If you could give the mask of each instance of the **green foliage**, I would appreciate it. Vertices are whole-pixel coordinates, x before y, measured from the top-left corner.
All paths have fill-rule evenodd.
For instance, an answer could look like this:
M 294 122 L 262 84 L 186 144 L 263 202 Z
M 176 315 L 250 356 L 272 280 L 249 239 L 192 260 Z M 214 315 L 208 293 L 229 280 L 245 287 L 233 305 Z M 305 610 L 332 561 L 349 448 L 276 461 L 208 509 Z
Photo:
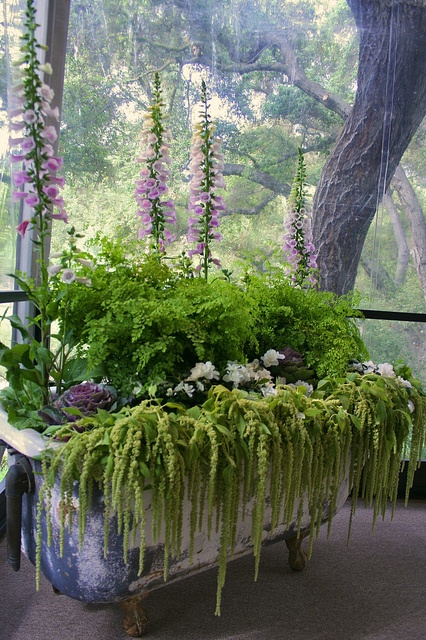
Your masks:
M 44 486 L 40 492 L 38 510 L 42 514 L 55 480 L 61 487 L 61 549 L 73 511 L 71 503 L 74 486 L 78 480 L 80 545 L 84 543 L 84 534 L 94 486 L 98 484 L 105 494 L 105 550 L 107 554 L 111 512 L 117 515 L 118 532 L 123 534 L 125 563 L 130 540 L 140 531 L 139 574 L 143 572 L 146 523 L 151 519 L 153 539 L 164 542 L 164 575 L 166 579 L 169 557 L 179 557 L 181 549 L 183 503 L 187 494 L 191 504 L 189 553 L 192 558 L 195 536 L 200 528 L 209 535 L 215 523 L 220 535 L 220 545 L 216 613 L 220 613 L 221 592 L 225 581 L 227 560 L 235 545 L 239 514 L 245 513 L 249 501 L 254 501 L 245 517 L 251 512 L 253 553 L 255 558 L 255 577 L 258 570 L 264 522 L 265 500 L 269 496 L 272 511 L 271 532 L 281 523 L 288 527 L 296 518 L 298 536 L 301 532 L 302 506 L 308 507 L 310 517 L 310 552 L 324 515 L 324 504 L 328 505 L 329 527 L 334 514 L 341 481 L 348 478 L 348 492 L 352 491 L 352 514 L 356 508 L 359 495 L 374 506 L 373 525 L 378 513 L 384 516 L 389 499 L 395 507 L 401 459 L 409 430 L 412 425 L 413 439 L 408 475 L 407 496 L 426 433 L 426 398 L 422 393 L 393 379 L 372 374 L 363 376 L 354 373 L 339 380 L 328 378 L 319 383 L 317 390 L 308 398 L 305 388 L 280 387 L 277 396 L 261 398 L 236 389 L 231 391 L 220 386 L 213 387 L 205 404 L 188 410 L 174 403 L 161 406 L 154 402 L 145 402 L 133 409 L 124 408 L 116 415 L 105 412 L 79 421 L 80 434 L 66 426 L 55 430 L 55 437 L 69 441 L 43 460 Z M 144 492 L 150 488 L 151 513 L 149 520 L 144 505 Z M 415 407 L 413 422 L 406 404 L 410 401 Z M 40 543 L 36 570 L 40 572 Z M 160 533 L 165 522 L 165 537 Z
M 350 296 L 338 297 L 328 292 L 293 288 L 284 277 L 277 272 L 271 277 L 247 276 L 247 293 L 252 298 L 255 309 L 255 333 L 259 346 L 260 353 L 271 347 L 278 349 L 288 346 L 299 352 L 304 354 L 307 364 L 315 370 L 318 377 L 329 375 L 342 375 L 346 369 L 348 361 L 353 357 L 363 359 L 368 355 L 357 328 L 352 318 L 355 314 L 353 308 L 354 301 Z
M 278 350 L 288 346 L 305 355 L 307 365 L 313 369 L 317 377 L 343 374 L 350 359 L 367 357 L 366 352 L 356 326 L 351 318 L 354 314 L 351 298 L 338 298 L 330 293 L 293 288 L 279 270 L 267 275 L 247 275 L 244 286 L 218 277 L 207 282 L 199 278 L 186 278 L 176 269 L 147 256 L 139 259 L 125 253 L 123 244 L 104 241 L 98 264 L 91 274 L 91 287 L 82 287 L 77 283 L 70 283 L 66 303 L 66 327 L 71 331 L 80 351 L 88 359 L 89 369 L 102 370 L 105 378 L 126 396 L 137 385 L 146 391 L 154 384 L 168 380 L 182 380 L 196 363 L 209 361 L 222 370 L 228 361 L 245 362 L 272 348 Z
M 148 388 L 157 381 L 169 377 L 175 378 L 187 371 L 198 361 L 210 360 L 220 367 L 225 365 L 227 360 L 243 360 L 248 345 L 253 345 L 252 330 L 253 323 L 246 294 L 233 283 L 218 279 L 208 283 L 198 278 L 189 279 L 177 277 L 176 273 L 154 258 L 138 263 L 122 263 L 113 270 L 101 265 L 94 271 L 91 288 L 70 288 L 70 307 L 67 316 L 67 325 L 78 339 L 92 368 L 103 364 L 105 375 L 113 385 L 128 394 L 137 382 Z

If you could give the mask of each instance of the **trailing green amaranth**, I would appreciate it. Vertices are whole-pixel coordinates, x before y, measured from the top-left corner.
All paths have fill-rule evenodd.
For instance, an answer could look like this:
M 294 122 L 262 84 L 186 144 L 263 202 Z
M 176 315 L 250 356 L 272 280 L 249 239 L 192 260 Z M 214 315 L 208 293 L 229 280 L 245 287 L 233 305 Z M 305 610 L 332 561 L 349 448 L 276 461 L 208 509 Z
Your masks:
M 303 507 L 307 505 L 310 515 L 310 553 L 322 519 L 324 502 L 330 503 L 329 527 L 334 514 L 339 482 L 347 476 L 352 494 L 352 513 L 356 508 L 358 496 L 375 505 L 374 520 L 380 512 L 384 515 L 389 500 L 395 506 L 399 473 L 407 437 L 411 431 L 411 453 L 407 494 L 425 440 L 426 397 L 413 387 L 407 387 L 398 378 L 352 373 L 345 378 L 322 380 L 310 396 L 305 386 L 285 385 L 278 387 L 276 395 L 264 397 L 238 389 L 229 390 L 221 385 L 213 386 L 205 403 L 188 409 L 176 403 L 145 402 L 134 408 L 124 408 L 116 415 L 100 410 L 96 416 L 82 419 L 77 423 L 80 433 L 69 424 L 56 431 L 56 438 L 69 440 L 61 447 L 43 457 L 44 482 L 38 506 L 39 514 L 50 509 L 49 494 L 59 473 L 61 490 L 62 553 L 66 522 L 72 518 L 72 490 L 78 482 L 80 544 L 84 544 L 84 532 L 94 486 L 98 485 L 105 494 L 105 555 L 108 551 L 108 517 L 112 512 L 117 514 L 118 532 L 124 534 L 124 559 L 126 563 L 129 542 L 140 531 L 139 575 L 143 570 L 146 522 L 144 491 L 151 490 L 153 540 L 164 534 L 164 576 L 166 580 L 169 557 L 180 556 L 183 502 L 186 495 L 191 502 L 190 529 L 190 555 L 193 551 L 194 539 L 206 513 L 209 537 L 214 525 L 220 533 L 220 547 L 216 613 L 220 612 L 221 591 L 225 580 L 226 562 L 235 545 L 238 517 L 250 500 L 253 506 L 251 538 L 255 560 L 255 577 L 258 571 L 266 498 L 270 500 L 272 512 L 272 530 L 281 523 L 289 524 L 298 501 L 298 536 Z M 411 414 L 407 407 L 408 403 L 414 410 Z M 40 568 L 40 555 L 38 551 L 38 572 Z

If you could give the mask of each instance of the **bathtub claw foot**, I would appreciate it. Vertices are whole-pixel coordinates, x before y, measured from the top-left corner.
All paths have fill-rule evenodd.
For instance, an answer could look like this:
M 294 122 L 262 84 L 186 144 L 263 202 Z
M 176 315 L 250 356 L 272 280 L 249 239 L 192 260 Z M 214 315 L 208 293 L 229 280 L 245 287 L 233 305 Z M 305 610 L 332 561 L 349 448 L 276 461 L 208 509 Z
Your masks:
M 148 617 L 142 605 L 142 601 L 148 596 L 148 593 L 144 593 L 128 599 L 120 603 L 123 614 L 123 629 L 129 636 L 137 638 L 141 637 L 144 635 L 147 625 Z
M 301 546 L 305 535 L 302 534 L 300 537 L 296 536 L 285 540 L 285 542 L 289 552 L 289 563 L 290 567 L 294 570 L 299 571 L 303 570 L 307 562 L 307 556 L 305 552 Z

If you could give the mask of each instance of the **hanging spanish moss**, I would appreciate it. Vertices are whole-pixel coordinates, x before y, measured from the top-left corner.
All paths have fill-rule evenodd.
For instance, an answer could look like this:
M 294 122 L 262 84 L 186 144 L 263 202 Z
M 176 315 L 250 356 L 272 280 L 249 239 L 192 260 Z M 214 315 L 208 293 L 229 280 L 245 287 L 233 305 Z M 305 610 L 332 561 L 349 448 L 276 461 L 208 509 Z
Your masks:
M 167 578 L 169 559 L 179 557 L 181 550 L 183 502 L 187 498 L 191 503 L 189 555 L 192 559 L 195 536 L 207 521 L 207 536 L 215 527 L 220 537 L 219 565 L 216 610 L 219 615 L 222 588 L 225 582 L 227 561 L 235 548 L 238 518 L 251 516 L 251 539 L 255 561 L 255 579 L 258 573 L 266 502 L 271 503 L 272 530 L 281 524 L 289 526 L 297 512 L 299 537 L 307 531 L 302 528 L 302 514 L 307 507 L 310 515 L 309 554 L 324 517 L 324 504 L 329 503 L 328 521 L 330 530 L 340 483 L 346 477 L 352 494 L 352 514 L 356 509 L 358 497 L 374 505 L 374 522 L 379 514 L 384 517 L 388 504 L 395 505 L 399 472 L 407 438 L 411 437 L 411 456 L 408 472 L 407 496 L 425 439 L 426 398 L 414 388 L 408 388 L 396 380 L 373 374 L 361 376 L 353 372 L 345 378 L 322 380 L 312 395 L 307 395 L 305 387 L 279 386 L 276 396 L 260 397 L 238 389 L 229 390 L 219 385 L 213 387 L 205 404 L 188 409 L 175 403 L 164 404 L 148 401 L 133 409 L 125 408 L 115 415 L 104 412 L 78 422 L 79 433 L 68 424 L 55 433 L 57 438 L 67 440 L 62 447 L 45 455 L 43 462 L 44 483 L 39 497 L 37 573 L 40 569 L 41 514 L 45 510 L 50 515 L 50 493 L 56 478 L 60 477 L 61 505 L 61 549 L 63 553 L 65 533 L 72 519 L 73 488 L 78 487 L 80 545 L 84 545 L 84 535 L 94 487 L 101 487 L 105 498 L 105 554 L 108 554 L 109 522 L 111 513 L 116 514 L 118 532 L 123 534 L 125 563 L 130 542 L 135 543 L 136 531 L 139 537 L 139 575 L 143 572 L 147 517 L 144 496 L 150 490 L 152 538 L 164 544 L 164 578 Z M 415 409 L 411 414 L 407 407 L 410 402 Z

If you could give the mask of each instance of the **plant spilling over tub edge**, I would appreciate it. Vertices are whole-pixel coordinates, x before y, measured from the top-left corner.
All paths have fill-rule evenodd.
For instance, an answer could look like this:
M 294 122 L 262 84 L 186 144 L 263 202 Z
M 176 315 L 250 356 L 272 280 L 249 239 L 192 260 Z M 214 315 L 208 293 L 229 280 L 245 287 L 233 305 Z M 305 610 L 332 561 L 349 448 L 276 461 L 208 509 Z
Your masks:
M 155 75 L 152 105 L 146 115 L 135 195 L 140 222 L 139 243 L 133 252 L 125 243 L 100 239 L 95 257 L 77 247 L 80 236 L 72 226 L 68 232 L 70 245 L 48 263 L 44 252 L 53 219 L 68 221 L 61 195 L 61 159 L 54 156 L 55 128 L 46 124 L 46 117 L 59 118 L 51 89 L 41 81 L 40 73 L 51 73 L 50 64 L 40 65 L 33 0 L 27 0 L 25 31 L 11 98 L 10 122 L 13 163 L 22 167 L 13 173 L 15 201 L 24 201 L 26 216 L 17 228 L 22 237 L 31 232 L 40 272 L 36 279 L 18 272 L 14 276 L 34 307 L 34 315 L 25 322 L 17 316 L 7 318 L 23 340 L 10 348 L 0 344 L 0 360 L 9 383 L 0 398 L 11 423 L 20 428 L 32 427 L 64 443 L 55 454 L 48 451 L 43 459 L 44 480 L 38 507 L 38 572 L 40 566 L 41 526 L 44 509 L 50 522 L 50 496 L 54 481 L 61 483 L 62 548 L 75 482 L 79 491 L 81 543 L 94 483 L 104 490 L 106 514 L 116 511 L 119 529 L 124 535 L 126 561 L 129 541 L 140 524 L 140 573 L 143 569 L 145 523 L 144 490 L 151 489 L 154 539 L 159 536 L 163 519 L 166 525 L 164 557 L 165 577 L 170 555 L 179 555 L 185 486 L 191 503 L 191 547 L 206 512 L 208 534 L 211 530 L 214 512 L 220 532 L 220 548 L 217 613 L 228 555 L 235 545 L 237 511 L 253 499 L 252 536 L 257 574 L 267 491 L 272 504 L 272 529 L 281 521 L 289 523 L 296 503 L 300 500 L 299 525 L 304 501 L 311 512 L 310 547 L 321 522 L 324 501 L 329 501 L 330 523 L 335 509 L 339 480 L 347 475 L 355 511 L 358 494 L 375 503 L 374 518 L 385 511 L 388 498 L 395 504 L 398 474 L 407 439 L 411 439 L 408 489 L 425 439 L 425 394 L 406 366 L 362 364 L 368 355 L 354 322 L 353 300 L 314 290 L 318 279 L 315 250 L 310 237 L 303 154 L 299 154 L 297 173 L 289 201 L 290 213 L 283 242 L 288 265 L 262 276 L 248 268 L 240 281 L 231 281 L 214 256 L 214 244 L 223 238 L 218 230 L 225 205 L 217 190 L 223 188 L 223 158 L 210 114 L 206 84 L 202 84 L 200 112 L 191 147 L 188 244 L 196 245 L 173 261 L 165 251 L 173 236 L 168 226 L 176 224 L 175 206 L 168 192 L 170 133 L 165 129 L 160 79 Z M 105 517 L 106 548 L 110 531 Z
M 117 515 L 118 533 L 124 536 L 124 562 L 128 561 L 129 546 L 139 546 L 139 573 L 143 574 L 147 515 L 143 493 L 149 488 L 153 540 L 164 544 L 164 576 L 166 580 L 170 558 L 179 558 L 181 551 L 183 505 L 185 497 L 191 502 L 189 555 L 192 560 L 195 536 L 201 528 L 209 537 L 213 526 L 220 532 L 220 546 L 216 614 L 220 611 L 221 591 L 225 581 L 226 563 L 235 546 L 238 518 L 251 500 L 251 539 L 255 561 L 255 578 L 258 571 L 266 499 L 270 500 L 272 511 L 271 534 L 280 523 L 289 526 L 297 513 L 299 536 L 304 506 L 310 511 L 310 552 L 324 515 L 324 505 L 328 503 L 328 520 L 330 528 L 342 479 L 348 478 L 348 493 L 352 491 L 352 514 L 360 496 L 369 504 L 374 503 L 374 518 L 385 513 L 389 498 L 395 507 L 400 469 L 408 435 L 411 431 L 411 458 L 408 471 L 409 488 L 425 438 L 426 400 L 405 378 L 353 372 L 344 377 L 322 379 L 314 392 L 305 384 L 277 386 L 275 394 L 263 397 L 240 388 L 228 389 L 221 385 L 212 386 L 204 404 L 188 408 L 175 402 L 161 403 L 148 400 L 133 408 L 126 407 L 114 415 L 101 409 L 96 415 L 79 420 L 80 434 L 68 424 L 56 432 L 57 437 L 69 439 L 63 447 L 43 459 L 44 483 L 39 495 L 38 514 L 45 512 L 50 523 L 50 494 L 55 481 L 61 486 L 61 549 L 67 527 L 71 527 L 73 495 L 78 482 L 80 544 L 83 544 L 87 515 L 90 511 L 94 485 L 102 489 L 105 501 L 105 550 L 107 554 L 111 512 Z M 39 526 L 38 541 L 39 555 L 41 547 L 41 530 Z M 162 522 L 166 534 L 162 538 Z

